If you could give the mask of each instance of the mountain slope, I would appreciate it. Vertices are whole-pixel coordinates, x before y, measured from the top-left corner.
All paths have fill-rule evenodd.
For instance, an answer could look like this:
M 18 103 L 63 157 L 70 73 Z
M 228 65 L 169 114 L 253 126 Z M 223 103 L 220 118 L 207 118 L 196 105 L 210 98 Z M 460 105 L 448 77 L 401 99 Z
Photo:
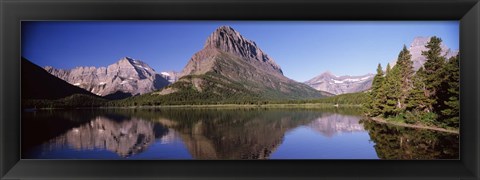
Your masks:
M 374 74 L 368 74 L 360 76 L 336 76 L 329 72 L 325 72 L 320 75 L 313 78 L 304 83 L 318 90 L 325 91 L 336 95 L 348 93 L 352 93 L 365 91 L 371 88 L 371 85 L 373 80 Z
M 50 100 L 62 98 L 76 94 L 82 94 L 86 95 L 97 96 L 81 88 L 72 85 L 50 74 L 46 71 L 40 67 L 32 63 L 26 59 L 22 57 L 21 64 L 21 71 L 22 75 L 21 78 L 21 90 L 22 100 L 33 99 L 50 99 Z
M 193 95 L 189 98 L 212 99 L 229 99 L 234 100 L 243 98 L 248 99 L 303 99 L 324 97 L 331 94 L 318 91 L 304 84 L 299 83 L 284 76 L 280 66 L 257 46 L 256 43 L 245 38 L 232 28 L 227 26 L 222 26 L 216 30 L 208 38 L 203 49 L 196 53 L 190 60 L 181 73 L 181 77 L 177 82 L 158 92 L 153 93 L 159 95 L 179 95 L 187 93 Z
M 56 69 L 50 66 L 44 67 L 48 72 L 68 82 L 73 85 L 80 87 L 97 95 L 112 98 L 123 98 L 135 95 L 148 93 L 159 89 L 169 84 L 167 80 L 159 74 L 158 74 L 147 64 L 141 61 L 126 57 L 107 67 L 77 67 L 70 70 Z

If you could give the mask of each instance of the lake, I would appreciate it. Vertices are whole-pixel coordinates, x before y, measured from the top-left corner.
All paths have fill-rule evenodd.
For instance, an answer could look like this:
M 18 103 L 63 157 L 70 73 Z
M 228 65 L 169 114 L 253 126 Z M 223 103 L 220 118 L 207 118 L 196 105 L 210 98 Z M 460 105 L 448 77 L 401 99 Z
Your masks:
M 354 108 L 242 108 L 173 108 L 139 109 L 87 109 L 65 110 L 40 110 L 33 112 L 22 112 L 22 129 L 21 133 L 22 147 L 22 158 L 27 159 L 143 159 L 147 160 L 172 159 L 368 159 L 459 159 L 459 135 L 426 130 L 407 128 L 377 123 L 363 119 L 359 110 Z

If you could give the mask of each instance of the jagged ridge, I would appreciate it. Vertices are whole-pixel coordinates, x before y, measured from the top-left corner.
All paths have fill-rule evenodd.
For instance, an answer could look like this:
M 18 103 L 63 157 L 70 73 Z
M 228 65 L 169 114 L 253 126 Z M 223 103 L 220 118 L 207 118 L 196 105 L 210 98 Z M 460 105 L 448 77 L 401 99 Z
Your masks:
M 78 67 L 68 70 L 54 68 L 50 66 L 45 67 L 46 70 L 53 75 L 62 79 L 73 85 L 77 86 L 100 96 L 117 97 L 127 97 L 126 94 L 135 95 L 148 93 L 159 89 L 169 84 L 167 80 L 159 74 L 147 64 L 139 60 L 136 60 L 129 57 L 124 57 L 115 63 L 110 65 L 107 67 Z M 122 94 L 122 96 L 116 96 L 116 94 Z

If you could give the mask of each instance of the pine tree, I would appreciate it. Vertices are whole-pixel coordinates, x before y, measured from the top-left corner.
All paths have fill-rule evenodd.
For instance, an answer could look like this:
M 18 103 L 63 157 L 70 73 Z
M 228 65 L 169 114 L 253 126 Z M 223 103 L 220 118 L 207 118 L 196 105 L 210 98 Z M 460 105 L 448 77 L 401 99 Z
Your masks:
M 394 66 L 386 75 L 385 80 L 382 86 L 382 90 L 384 95 L 385 100 L 383 106 L 382 105 L 383 111 L 382 110 L 383 114 L 385 117 L 390 117 L 395 116 L 400 112 L 398 106 L 400 95 L 400 82 L 398 78 L 399 76 L 399 70 L 398 66 Z
M 414 73 L 413 68 L 413 64 L 410 53 L 405 45 L 404 45 L 398 56 L 396 64 L 391 70 L 388 64 L 387 69 L 387 74 L 385 79 L 384 88 L 385 96 L 386 100 L 383 106 L 383 110 L 384 116 L 396 116 L 406 110 L 406 100 L 412 87 L 412 77 Z
M 398 68 L 398 74 L 395 75 L 399 76 L 394 78 L 395 80 L 399 81 L 400 87 L 399 95 L 398 104 L 399 111 L 405 111 L 405 101 L 412 87 L 412 78 L 414 73 L 413 66 L 413 61 L 411 61 L 411 55 L 405 45 L 404 44 L 402 51 L 399 53 L 396 65 L 394 68 Z
M 444 124 L 451 127 L 459 127 L 459 105 L 460 107 L 459 98 L 459 82 L 460 78 L 459 59 L 458 55 L 454 57 L 451 57 L 445 67 L 445 71 L 448 73 L 444 81 L 447 87 L 447 91 L 445 95 L 447 98 L 443 102 L 446 107 L 445 109 L 442 109 L 441 113 Z
M 382 108 L 383 104 L 382 99 L 383 93 L 381 89 L 383 84 L 384 79 L 385 79 L 382 67 L 380 63 L 379 63 L 377 67 L 377 73 L 374 78 L 372 83 L 372 87 L 371 91 L 369 95 L 369 102 L 367 106 L 369 110 L 369 115 L 372 116 L 378 116 L 381 112 L 382 114 Z
M 388 74 L 390 72 L 391 68 L 390 64 L 388 62 L 386 69 L 386 74 Z
M 408 98 L 406 100 L 406 110 L 409 111 L 424 112 L 428 112 L 429 110 L 427 107 L 428 103 L 428 99 L 425 92 L 426 92 L 426 86 L 424 82 L 425 77 L 425 73 L 423 67 L 419 67 L 421 68 L 417 71 L 413 77 L 412 88 L 410 91 Z
M 445 63 L 445 58 L 441 54 L 441 47 L 440 47 L 442 40 L 434 35 L 430 40 L 425 47 L 429 50 L 421 53 L 426 57 L 426 61 L 424 65 L 425 73 L 425 81 L 426 89 L 425 87 L 427 97 L 431 100 L 427 103 L 427 108 L 431 111 L 436 112 L 434 113 L 439 113 L 439 106 L 443 106 L 443 102 L 439 102 L 439 96 L 443 95 L 439 91 L 441 90 L 442 80 L 444 76 L 444 71 L 443 67 Z

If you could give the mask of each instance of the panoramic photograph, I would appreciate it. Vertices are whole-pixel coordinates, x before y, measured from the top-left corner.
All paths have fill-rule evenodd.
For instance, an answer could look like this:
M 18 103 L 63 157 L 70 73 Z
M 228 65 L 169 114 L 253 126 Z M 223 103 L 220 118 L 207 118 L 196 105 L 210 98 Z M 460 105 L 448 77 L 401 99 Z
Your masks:
M 264 160 L 273 159 L 350 160 L 444 160 L 459 159 L 460 120 L 459 85 L 460 81 L 459 52 L 459 21 L 21 21 L 21 159 L 161 160 Z

